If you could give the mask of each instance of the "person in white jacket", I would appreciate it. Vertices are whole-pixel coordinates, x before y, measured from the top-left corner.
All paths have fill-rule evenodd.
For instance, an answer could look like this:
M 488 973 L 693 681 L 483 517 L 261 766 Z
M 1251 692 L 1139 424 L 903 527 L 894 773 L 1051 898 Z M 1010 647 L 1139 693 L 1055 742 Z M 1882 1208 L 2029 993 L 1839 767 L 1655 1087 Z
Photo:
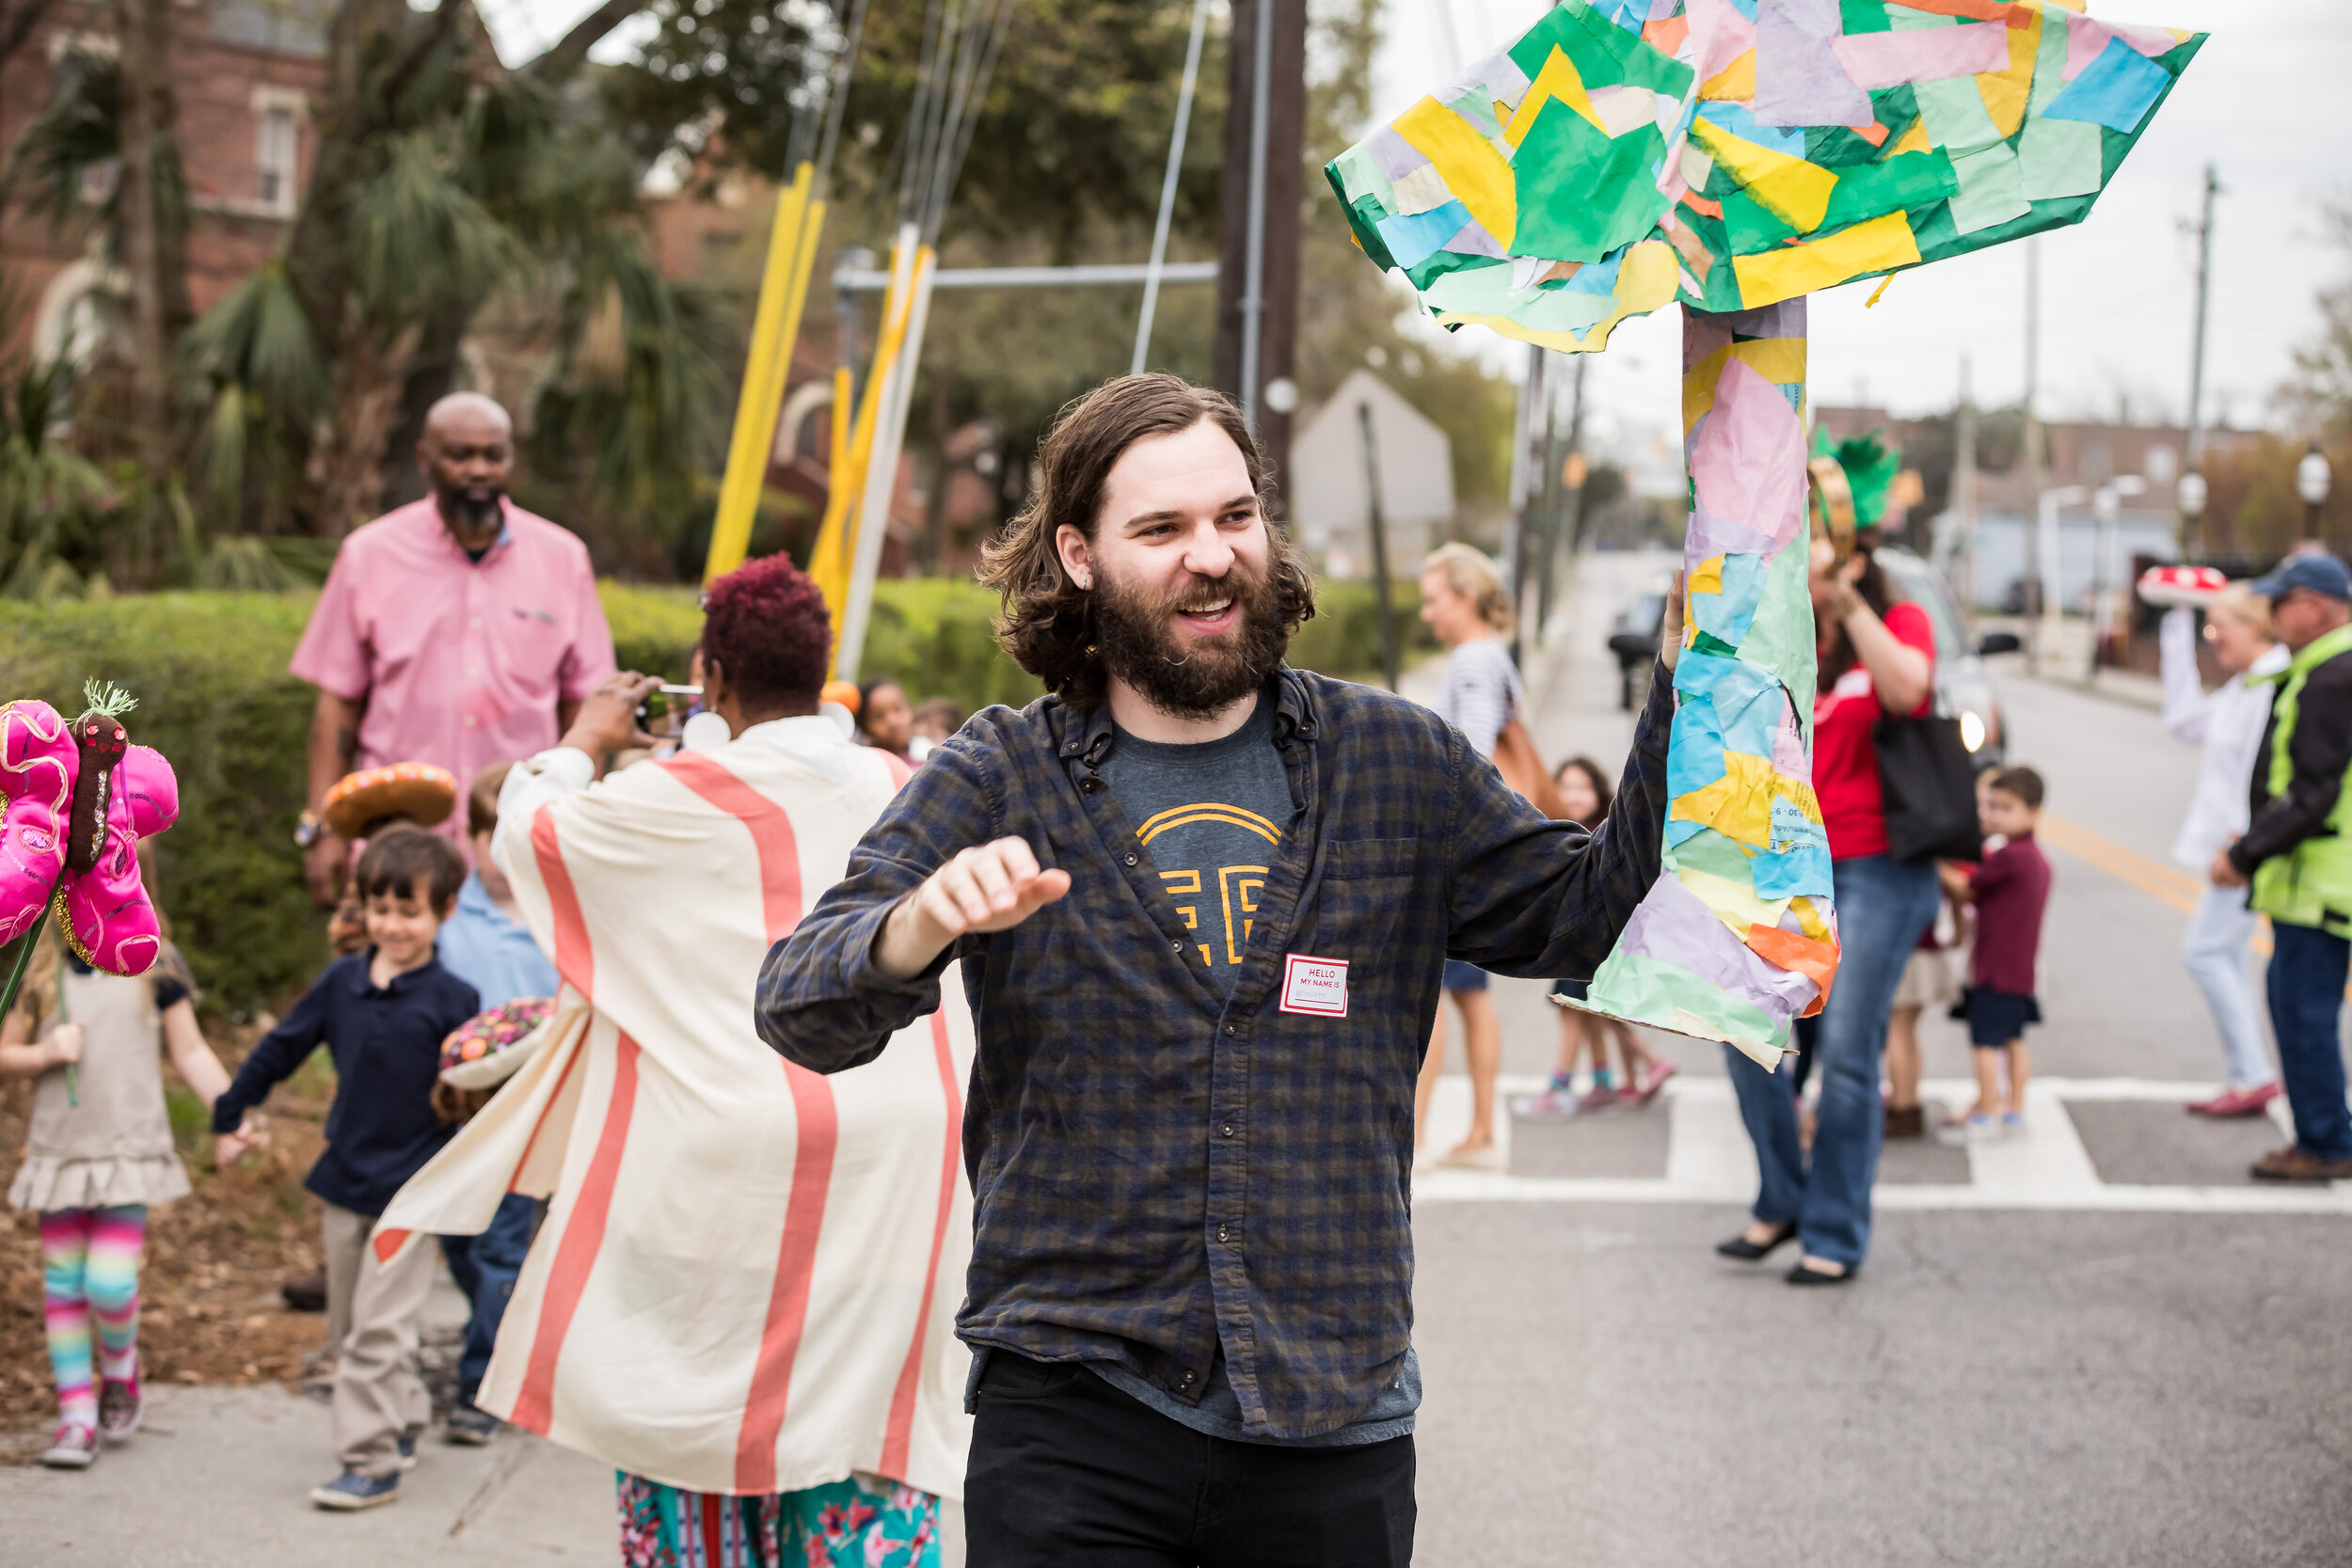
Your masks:
M 2212 692 L 2203 691 L 2196 656 L 2195 612 L 2185 606 L 2169 610 L 2162 623 L 2160 640 L 2165 726 L 2177 739 L 2202 747 L 2196 791 L 2172 851 L 2176 862 L 2202 878 L 2216 854 L 2243 833 L 2249 822 L 2249 784 L 2276 688 L 2262 679 L 2285 668 L 2289 655 L 2272 637 L 2266 602 L 2242 586 L 2233 586 L 2208 608 L 2204 634 L 2228 679 Z M 2204 885 L 2183 944 L 2184 963 L 2204 995 L 2223 1040 L 2227 1077 L 2220 1094 L 2186 1107 L 2193 1114 L 2222 1117 L 2260 1115 L 2280 1088 L 2265 1047 L 2256 997 L 2247 972 L 2247 950 L 2260 918 L 2248 908 L 2246 889 Z

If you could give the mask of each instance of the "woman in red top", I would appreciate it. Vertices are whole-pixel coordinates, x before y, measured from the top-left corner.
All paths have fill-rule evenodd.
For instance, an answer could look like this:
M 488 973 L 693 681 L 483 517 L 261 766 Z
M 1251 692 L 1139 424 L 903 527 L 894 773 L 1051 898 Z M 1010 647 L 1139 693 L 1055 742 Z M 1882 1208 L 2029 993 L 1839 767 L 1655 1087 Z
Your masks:
M 1940 893 L 1932 860 L 1902 863 L 1890 858 L 1873 728 L 1884 713 L 1924 714 L 1931 704 L 1934 648 L 1931 623 L 1918 605 L 1890 601 L 1885 577 L 1864 542 L 1842 563 L 1827 538 L 1813 541 L 1811 594 L 1818 629 L 1818 693 L 1815 704 L 1814 780 L 1831 851 L 1842 958 L 1823 1013 L 1798 1025 L 1811 1038 L 1822 1083 L 1809 1169 L 1796 1122 L 1796 1076 L 1788 1065 L 1770 1074 L 1735 1050 L 1726 1052 L 1743 1121 L 1757 1151 L 1762 1185 L 1748 1229 L 1717 1248 L 1724 1256 L 1756 1261 L 1793 1237 L 1801 1243 L 1802 1259 L 1787 1277 L 1794 1284 L 1838 1284 L 1853 1276 L 1867 1249 L 1872 1188 L 1883 1137 L 1880 1071 L 1892 1002 L 1907 959 L 1934 917 Z

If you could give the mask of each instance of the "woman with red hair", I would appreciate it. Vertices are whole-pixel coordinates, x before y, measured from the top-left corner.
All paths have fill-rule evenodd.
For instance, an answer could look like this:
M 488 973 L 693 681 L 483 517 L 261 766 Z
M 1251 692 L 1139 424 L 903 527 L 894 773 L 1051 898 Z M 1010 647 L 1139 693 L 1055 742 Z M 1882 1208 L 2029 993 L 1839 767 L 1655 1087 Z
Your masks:
M 755 561 L 709 585 L 701 645 L 706 705 L 727 723 L 729 742 L 594 779 L 601 758 L 639 743 L 634 713 L 655 680 L 621 674 L 587 700 L 562 745 L 515 766 L 502 791 L 494 853 L 534 935 L 553 955 L 564 983 L 557 1012 L 524 1067 L 388 1210 L 375 1244 L 396 1248 L 406 1231 L 464 1232 L 485 1222 L 505 1190 L 552 1194 L 549 1215 L 521 1273 L 478 1400 L 485 1409 L 615 1466 L 625 1568 L 935 1565 L 941 1498 L 960 1496 L 970 1424 L 960 1407 L 969 1355 L 952 1332 L 971 1227 L 959 1131 L 972 1031 L 960 1000 L 908 1031 L 911 1048 L 831 1078 L 778 1064 L 754 1033 L 754 991 L 763 957 L 829 884 L 910 770 L 880 751 L 855 745 L 818 708 L 833 641 L 824 602 L 809 579 L 780 557 Z

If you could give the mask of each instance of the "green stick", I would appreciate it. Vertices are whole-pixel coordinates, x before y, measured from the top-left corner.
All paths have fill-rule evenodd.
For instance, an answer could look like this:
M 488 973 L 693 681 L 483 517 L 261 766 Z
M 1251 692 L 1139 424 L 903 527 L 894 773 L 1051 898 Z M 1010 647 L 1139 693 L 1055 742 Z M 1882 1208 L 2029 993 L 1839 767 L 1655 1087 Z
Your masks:
M 66 971 L 65 941 L 60 933 L 56 942 L 58 958 L 57 1001 L 56 1020 L 61 1028 L 71 1022 L 64 977 Z M 70 1107 L 78 1109 L 78 1063 L 69 1061 L 65 1066 Z

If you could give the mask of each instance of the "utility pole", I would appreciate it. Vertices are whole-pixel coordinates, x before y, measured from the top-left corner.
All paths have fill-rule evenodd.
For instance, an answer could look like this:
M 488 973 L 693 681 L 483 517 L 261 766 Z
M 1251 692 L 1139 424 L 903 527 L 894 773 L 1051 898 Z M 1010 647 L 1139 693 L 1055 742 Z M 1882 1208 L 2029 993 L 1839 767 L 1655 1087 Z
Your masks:
M 1976 607 L 1979 526 L 1979 494 L 1977 418 L 1972 394 L 1969 357 L 1963 354 L 1960 366 L 1960 394 L 1956 420 L 1954 478 L 1949 506 L 1959 518 L 1959 549 L 1963 559 L 1962 589 L 1965 610 L 1973 615 Z
M 1540 433 L 1537 421 L 1547 405 L 1548 370 L 1545 350 L 1531 343 L 1527 348 L 1526 367 L 1517 395 L 1507 510 L 1502 539 L 1502 575 L 1506 596 L 1515 615 L 1510 649 L 1515 665 L 1520 657 L 1517 618 L 1524 580 L 1523 551 L 1529 518 L 1543 477 L 1537 444 Z
M 1547 361 L 1538 416 L 1543 423 L 1538 486 L 1532 490 L 1518 525 L 1518 542 L 1515 558 L 1518 570 L 1513 583 L 1513 621 L 1512 650 L 1515 664 L 1522 662 L 1527 590 L 1531 583 L 1536 585 L 1538 609 L 1535 645 L 1541 646 L 1541 607 L 1549 588 L 1545 578 L 1549 563 L 1550 519 L 1556 515 L 1562 456 L 1559 408 L 1551 364 Z
M 1374 579 L 1384 673 L 1390 690 L 1397 690 L 1400 679 L 1399 653 L 1391 599 L 1391 587 L 1376 449 L 1369 403 L 1358 404 L 1359 434 L 1367 484 L 1367 528 L 1373 557 Z
M 1584 470 L 1581 451 L 1585 380 L 1589 356 L 1578 355 L 1575 361 L 1569 420 L 1549 521 L 1543 541 L 1538 594 L 1537 622 L 1539 629 L 1549 621 L 1556 587 L 1556 565 L 1561 539 L 1577 519 L 1572 514 L 1580 512 Z
M 1299 274 L 1299 230 L 1303 195 L 1307 0 L 1233 0 L 1219 223 L 1218 298 L 1212 382 L 1240 404 L 1278 483 L 1285 476 L 1292 421 L 1298 399 L 1294 374 Z
M 2202 393 L 2209 295 L 2210 258 L 2215 202 L 2219 190 L 2216 165 L 2206 165 L 2201 214 L 2196 230 L 2198 239 L 2197 287 L 2184 473 L 2199 477 L 2193 489 L 2200 503 L 2196 511 L 2182 507 L 2180 521 L 2182 557 L 2191 562 L 2201 561 L 2205 552 L 2201 521 L 2203 484 L 2201 471 L 2204 439 Z
M 2038 236 L 2028 236 L 2024 244 L 2026 274 L 2023 451 L 2028 504 L 2039 509 L 2044 482 L 2042 458 L 2042 434 L 2037 413 L 2038 373 L 2039 298 Z M 2028 608 L 2038 612 L 2032 623 L 2031 666 L 2038 673 L 2043 667 L 2042 629 L 2056 626 L 2055 535 L 2055 515 L 2043 525 L 2053 532 L 2050 546 L 2038 552 L 2041 563 L 2033 575 L 2040 604 Z

